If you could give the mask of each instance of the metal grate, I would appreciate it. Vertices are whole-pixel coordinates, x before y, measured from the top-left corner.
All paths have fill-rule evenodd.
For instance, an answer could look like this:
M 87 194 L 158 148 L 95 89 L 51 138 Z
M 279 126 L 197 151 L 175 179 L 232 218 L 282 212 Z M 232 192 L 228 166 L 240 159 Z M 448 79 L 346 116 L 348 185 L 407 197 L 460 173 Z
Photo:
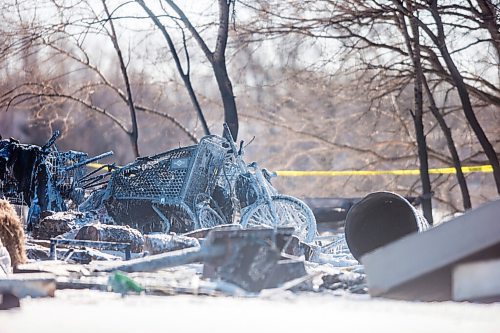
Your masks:
M 211 194 L 216 184 L 226 154 L 226 150 L 223 146 L 224 141 L 220 137 L 213 136 L 203 140 L 198 146 L 198 150 L 196 158 L 193 164 L 191 175 L 184 200 L 186 204 L 192 208 L 196 204 L 197 198 L 200 193 L 204 193 Z
M 113 175 L 111 180 L 112 184 L 112 196 L 116 199 L 143 199 L 158 200 L 173 199 L 179 196 L 183 188 L 191 158 L 197 146 L 181 148 L 154 156 L 140 159 L 116 171 Z
M 13 191 L 7 192 L 2 192 L 2 185 L 0 181 L 0 199 L 4 198 L 8 200 L 11 204 L 18 205 L 27 205 L 27 204 L 24 198 L 24 194 L 21 192 L 11 192 Z
M 77 167 L 67 171 L 66 168 L 70 167 L 87 159 L 89 157 L 86 153 L 75 151 L 65 151 L 67 152 L 52 151 L 47 155 L 46 162 L 49 170 L 58 189 L 63 195 L 67 195 L 72 191 L 74 182 L 84 176 L 85 172 L 85 166 Z

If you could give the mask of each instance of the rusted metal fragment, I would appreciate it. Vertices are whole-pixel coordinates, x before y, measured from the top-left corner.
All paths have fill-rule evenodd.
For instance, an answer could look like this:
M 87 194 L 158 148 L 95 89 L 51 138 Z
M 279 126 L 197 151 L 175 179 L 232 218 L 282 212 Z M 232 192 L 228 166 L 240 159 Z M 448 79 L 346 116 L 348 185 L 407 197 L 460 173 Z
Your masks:
M 0 293 L 0 310 L 7 310 L 20 307 L 20 301 L 18 297 L 10 293 L 6 292 L 7 293 Z
M 273 271 L 268 278 L 265 284 L 265 288 L 275 288 L 281 286 L 283 283 L 306 276 L 307 274 L 304 265 L 304 261 L 289 259 L 279 260 Z

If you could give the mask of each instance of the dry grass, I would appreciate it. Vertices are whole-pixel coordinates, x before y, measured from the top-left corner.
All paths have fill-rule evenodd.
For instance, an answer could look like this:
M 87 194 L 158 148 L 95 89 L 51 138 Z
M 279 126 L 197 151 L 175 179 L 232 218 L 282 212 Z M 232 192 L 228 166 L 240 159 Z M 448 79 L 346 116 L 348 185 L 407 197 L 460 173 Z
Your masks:
M 7 200 L 0 200 L 0 244 L 6 247 L 11 257 L 13 267 L 25 263 L 27 259 L 25 248 L 25 238 L 23 225 L 14 208 Z

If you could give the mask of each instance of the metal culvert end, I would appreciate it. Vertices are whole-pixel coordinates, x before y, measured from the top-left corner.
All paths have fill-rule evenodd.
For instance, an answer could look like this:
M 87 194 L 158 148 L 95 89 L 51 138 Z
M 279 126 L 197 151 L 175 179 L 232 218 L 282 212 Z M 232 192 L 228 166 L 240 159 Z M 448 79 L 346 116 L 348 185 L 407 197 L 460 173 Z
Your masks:
M 365 254 L 414 232 L 425 231 L 429 226 L 424 217 L 403 197 L 395 193 L 389 192 L 375 192 L 368 195 L 352 206 L 347 215 L 345 226 L 345 236 L 347 244 L 353 256 L 359 261 L 361 257 Z

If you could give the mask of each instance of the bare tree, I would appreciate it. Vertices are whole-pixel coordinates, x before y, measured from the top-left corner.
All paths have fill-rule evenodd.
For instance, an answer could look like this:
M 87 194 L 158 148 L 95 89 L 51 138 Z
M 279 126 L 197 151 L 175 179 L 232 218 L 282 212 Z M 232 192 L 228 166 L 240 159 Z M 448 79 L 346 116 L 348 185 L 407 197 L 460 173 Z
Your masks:
M 461 210 L 459 185 L 464 209 L 472 206 L 466 183 L 474 186 L 470 194 L 475 205 L 496 195 L 490 174 L 462 174 L 461 164 L 486 164 L 487 160 L 464 115 L 452 75 L 439 49 L 425 31 L 419 20 L 437 35 L 436 25 L 426 0 L 412 1 L 411 11 L 406 0 L 287 1 L 269 0 L 237 1 L 238 16 L 233 32 L 229 27 L 234 1 L 212 1 L 208 10 L 201 14 L 197 6 L 174 1 L 106 1 L 109 11 L 103 10 L 102 1 L 75 1 L 60 7 L 61 1 L 5 0 L 13 4 L 34 7 L 47 3 L 54 13 L 45 20 L 30 18 L 21 22 L 16 11 L 0 5 L 5 23 L 1 26 L 0 47 L 9 57 L 0 58 L 2 111 L 0 121 L 4 133 L 9 117 L 34 114 L 40 127 L 67 122 L 72 134 L 87 135 L 88 142 L 96 142 L 91 127 L 111 129 L 103 140 L 125 148 L 120 163 L 131 158 L 129 134 L 133 131 L 131 108 L 135 110 L 141 155 L 188 141 L 198 142 L 193 130 L 199 123 L 206 135 L 210 124 L 221 119 L 223 114 L 210 111 L 224 107 L 224 118 L 244 119 L 240 136 L 255 135 L 256 139 L 247 148 L 248 157 L 264 162 L 266 167 L 282 170 L 370 170 L 428 168 L 419 159 L 419 151 L 426 146 L 429 167 L 454 165 L 458 176 L 429 174 L 433 194 L 434 218 L 443 205 L 452 212 Z M 494 76 L 498 59 L 494 57 L 495 21 L 488 13 L 498 8 L 484 0 L 485 7 L 468 0 L 441 0 L 438 7 L 443 23 L 449 52 L 462 76 L 474 111 L 493 147 L 500 148 L 495 110 L 500 104 L 500 89 Z M 375 189 L 385 189 L 428 199 L 431 189 L 414 176 L 391 176 L 370 177 L 306 178 L 279 178 L 275 181 L 282 191 L 301 196 L 359 196 Z M 488 52 L 478 52 L 473 64 L 466 54 L 488 48 Z M 236 112 L 235 92 L 238 96 L 238 106 L 246 106 Z
M 275 36 L 298 34 L 315 39 L 335 39 L 342 43 L 344 58 L 335 57 L 337 61 L 342 61 L 346 64 L 355 63 L 351 70 L 366 73 L 362 77 L 374 90 L 375 98 L 383 98 L 389 94 L 399 94 L 409 83 L 408 78 L 413 75 L 412 65 L 408 66 L 403 60 L 410 55 L 391 32 L 394 26 L 391 22 L 398 23 L 398 16 L 406 16 L 410 19 L 419 11 L 428 10 L 428 5 L 419 1 L 413 3 L 416 9 L 413 13 L 402 6 L 403 1 L 396 1 L 392 6 L 390 1 L 375 2 L 351 0 L 342 2 L 319 1 L 313 4 L 309 2 L 295 2 L 284 4 L 267 5 L 262 2 L 253 3 L 243 2 L 246 6 L 261 14 L 244 31 L 249 35 L 255 36 L 259 34 Z M 440 63 L 440 58 L 434 51 L 437 46 L 432 40 L 426 39 L 420 42 L 423 73 L 433 74 L 434 86 L 449 84 L 456 86 L 450 71 Z M 485 77 L 469 75 L 462 88 L 485 102 L 500 105 L 495 85 L 488 81 Z M 466 23 L 447 22 L 450 29 L 459 29 L 473 31 L 477 30 L 469 17 L 465 17 Z M 475 47 L 479 44 L 491 42 L 493 38 L 474 40 L 456 52 Z M 425 35 L 431 29 L 415 16 L 417 23 Z M 458 5 L 451 3 L 447 5 L 440 5 L 438 9 L 443 12 Z M 474 119 L 465 117 L 468 121 L 472 120 L 472 126 L 477 131 L 474 125 L 480 125 Z M 486 156 L 495 162 L 490 151 Z M 300 15 L 307 11 L 311 15 Z M 359 62 L 353 62 L 351 58 L 356 58 Z M 371 51 L 373 56 L 365 56 Z M 485 29 L 484 23 L 479 29 Z M 436 76 L 443 81 L 435 80 Z M 463 204 L 467 206 L 467 199 Z M 445 127 L 440 127 L 445 131 Z
M 423 86 L 424 76 L 422 68 L 418 25 L 415 19 L 411 17 L 410 23 L 413 39 L 410 39 L 406 30 L 405 36 L 407 47 L 414 69 L 414 112 L 412 115 L 415 128 L 418 153 L 420 164 L 420 177 L 422 185 L 422 195 L 421 197 L 424 216 L 431 225 L 433 223 L 431 195 L 432 196 L 428 162 L 427 145 L 424 132 L 423 115 Z M 406 1 L 409 12 L 413 12 L 413 6 L 411 1 Z M 403 17 L 400 22 L 405 30 L 406 24 Z
M 165 39 L 172 54 L 178 73 L 179 73 L 188 93 L 192 103 L 202 124 L 202 126 L 206 135 L 210 135 L 210 131 L 196 94 L 192 85 L 190 76 L 191 70 L 190 55 L 189 57 L 188 48 L 186 44 L 186 38 L 181 26 L 180 28 L 182 32 L 183 42 L 183 47 L 186 59 L 186 70 L 183 69 L 179 56 L 173 41 L 165 26 L 161 23 L 159 19 L 147 5 L 141 0 L 135 0 L 144 10 L 161 32 Z
M 170 0 L 164 0 L 175 12 L 191 34 L 199 46 L 206 58 L 211 64 L 218 86 L 224 108 L 224 120 L 227 123 L 234 138 L 237 138 L 239 125 L 237 109 L 232 84 L 227 71 L 226 60 L 226 49 L 228 40 L 230 7 L 234 4 L 234 0 L 218 0 L 219 15 L 217 35 L 214 50 L 212 52 L 198 31 L 184 12 L 174 1 Z
M 138 130 L 136 110 L 133 99 L 132 93 L 132 89 L 130 83 L 129 77 L 122 53 L 119 45 L 115 28 L 112 18 L 105 0 L 101 0 L 104 10 L 106 14 L 106 18 L 110 27 L 110 31 L 107 33 L 112 42 L 118 58 L 123 79 L 127 94 L 126 98 L 126 102 L 130 110 L 131 130 L 126 132 L 129 137 L 136 157 L 140 156 L 139 152 L 138 137 Z
M 437 0 L 429 0 L 427 9 L 429 10 L 436 24 L 437 34 L 434 33 L 428 26 L 412 13 L 405 9 L 399 4 L 398 8 L 406 15 L 415 19 L 418 24 L 429 37 L 437 48 L 438 48 L 449 71 L 454 84 L 457 90 L 461 100 L 465 117 L 471 126 L 489 161 L 493 168 L 493 173 L 498 192 L 500 195 L 500 164 L 496 153 L 491 143 L 485 133 L 474 112 L 467 87 L 464 82 L 463 77 L 452 58 L 447 46 L 443 23 L 438 8 Z
M 194 134 L 175 117 L 168 113 L 158 111 L 155 107 L 138 102 L 133 93 L 134 84 L 137 88 L 141 83 L 131 77 L 129 68 L 131 55 L 129 47 L 126 55 L 120 46 L 117 29 L 113 15 L 116 9 L 111 10 L 106 1 L 101 1 L 102 12 L 94 11 L 99 9 L 84 1 L 68 7 L 61 7 L 54 3 L 52 8 L 57 13 L 50 22 L 41 22 L 33 21 L 28 27 L 16 26 L 16 22 L 11 23 L 10 29 L 23 39 L 22 43 L 13 43 L 11 47 L 13 58 L 33 64 L 24 68 L 34 67 L 39 71 L 46 71 L 36 76 L 31 74 L 25 75 L 24 83 L 12 84 L 8 89 L 4 89 L 0 99 L 0 107 L 10 111 L 15 107 L 32 108 L 38 114 L 51 105 L 61 108 L 58 113 L 68 113 L 67 108 L 80 108 L 107 118 L 129 137 L 132 147 L 133 155 L 138 157 L 139 151 L 138 133 L 139 129 L 137 113 L 145 114 L 165 119 L 185 134 L 193 143 L 198 141 Z M 109 69 L 95 61 L 96 53 L 91 44 L 85 42 L 90 38 L 103 42 L 102 46 L 112 45 L 118 63 L 119 75 L 109 74 Z M 129 113 L 128 117 L 121 113 L 119 107 L 120 103 L 126 105 Z M 37 59 L 43 62 L 42 66 L 36 66 Z M 101 37 L 107 38 L 111 43 L 107 44 Z M 9 10 L 16 10 L 15 4 Z M 36 102 L 36 106 L 27 103 Z M 150 91 L 157 88 L 150 86 Z M 17 80 L 23 78 L 18 75 Z

